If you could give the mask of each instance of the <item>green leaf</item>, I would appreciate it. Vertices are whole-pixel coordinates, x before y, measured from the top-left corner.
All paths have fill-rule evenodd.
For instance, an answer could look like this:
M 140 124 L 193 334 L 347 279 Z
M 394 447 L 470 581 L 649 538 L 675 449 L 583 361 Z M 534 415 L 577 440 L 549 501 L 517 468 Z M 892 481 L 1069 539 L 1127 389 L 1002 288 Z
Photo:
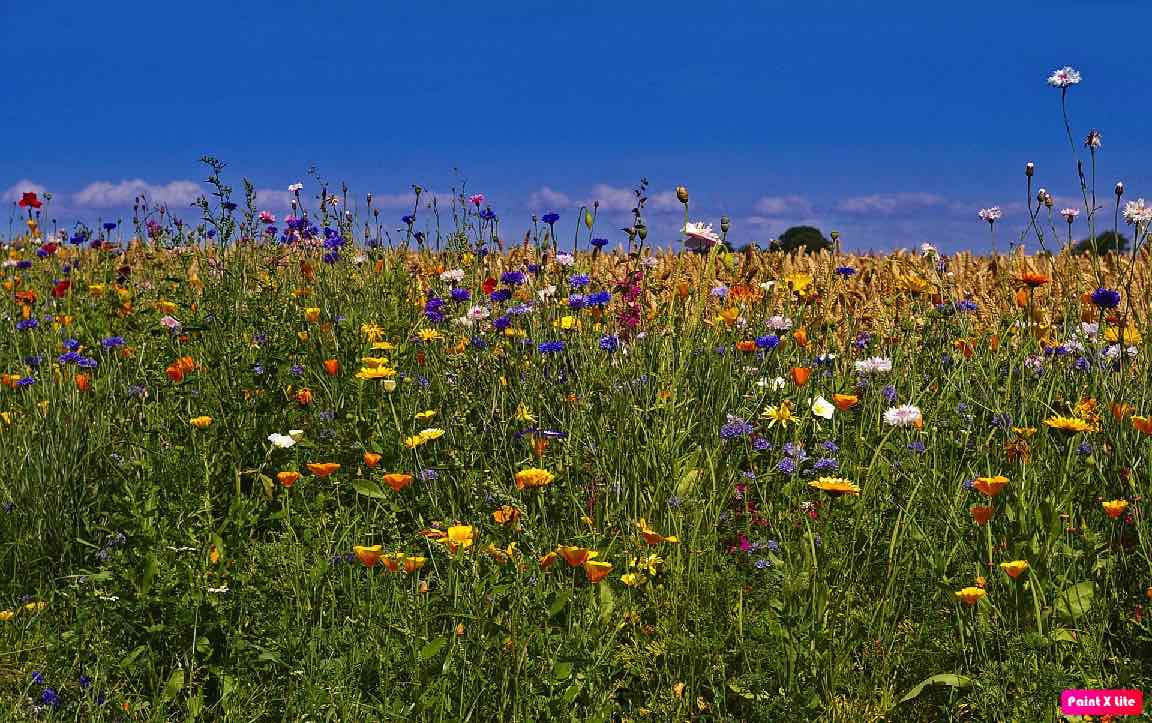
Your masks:
M 148 650 L 148 646 L 142 645 L 136 648 L 126 656 L 119 661 L 118 666 L 121 669 L 125 669 L 131 666 L 144 652 Z
M 418 658 L 419 661 L 425 661 L 431 658 L 441 651 L 448 641 L 448 637 L 442 636 L 428 643 L 419 651 Z
M 933 685 L 942 685 L 958 689 L 967 688 L 973 684 L 971 679 L 957 674 L 947 673 L 930 676 L 911 688 L 900 700 L 899 703 L 904 703 L 917 697 L 923 692 L 926 687 Z
M 1051 639 L 1056 642 L 1069 642 L 1078 643 L 1079 639 L 1078 634 L 1074 631 L 1064 628 L 1058 628 L 1051 631 L 1050 636 Z
M 599 617 L 602 622 L 607 622 L 611 617 L 615 607 L 615 596 L 611 587 L 605 581 L 598 585 L 599 589 Z
M 695 491 L 702 473 L 700 469 L 691 469 L 682 475 L 677 484 L 675 492 L 678 497 L 690 496 Z
M 1085 615 L 1091 607 L 1095 594 L 1094 583 L 1090 581 L 1083 581 L 1066 589 L 1057 596 L 1054 602 L 1054 609 L 1057 615 L 1067 620 L 1075 620 Z
M 156 573 L 158 564 L 155 555 L 149 553 L 144 559 L 137 578 L 134 582 L 138 593 L 142 595 L 146 594 L 150 588 Z
M 553 617 L 562 611 L 571 596 L 571 589 L 564 589 L 557 592 L 555 598 L 550 606 L 548 610 L 548 616 Z
M 182 689 L 184 685 L 185 675 L 183 670 L 177 669 L 171 675 L 163 690 L 162 696 L 162 700 L 169 701 L 176 697 Z
M 728 688 L 734 693 L 748 700 L 763 701 L 771 700 L 771 695 L 766 692 L 762 691 L 755 693 L 740 685 L 734 681 L 729 681 Z
M 559 661 L 553 665 L 552 678 L 556 681 L 562 681 L 568 679 L 571 675 L 573 671 L 573 663 L 569 661 Z
M 370 480 L 357 479 L 353 481 L 353 486 L 356 492 L 363 495 L 379 499 L 387 499 L 387 496 L 378 484 Z

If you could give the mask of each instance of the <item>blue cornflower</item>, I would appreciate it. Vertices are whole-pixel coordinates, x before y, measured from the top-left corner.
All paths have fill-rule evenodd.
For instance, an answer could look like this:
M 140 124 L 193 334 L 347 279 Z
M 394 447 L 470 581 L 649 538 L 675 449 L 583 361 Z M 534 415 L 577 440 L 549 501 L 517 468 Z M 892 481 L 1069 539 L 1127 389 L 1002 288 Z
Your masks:
M 27 387 L 35 384 L 37 380 L 32 376 L 26 376 L 17 380 L 16 385 L 19 387 Z
M 796 464 L 792 457 L 788 456 L 783 458 L 776 466 L 776 470 L 784 474 L 791 474 L 795 472 Z
M 780 548 L 778 541 L 774 540 L 768 540 L 765 546 L 769 551 L 774 552 L 779 552 Z
M 922 454 L 926 452 L 926 445 L 920 440 L 914 440 L 907 445 L 907 449 L 915 453 Z
M 496 215 L 494 211 L 489 207 L 479 213 L 480 218 L 487 221 L 491 221 L 496 219 Z
M 854 341 L 854 346 L 858 349 L 863 350 L 868 346 L 872 339 L 872 335 L 866 331 L 859 331 Z
M 569 284 L 574 288 L 579 288 L 585 286 L 590 283 L 590 276 L 583 274 L 577 274 L 569 277 Z
M 956 307 L 959 311 L 968 312 L 976 312 L 979 308 L 977 303 L 971 300 L 966 299 L 956 302 Z
M 98 367 L 98 361 L 93 358 L 80 356 L 76 363 L 78 367 L 92 369 Z
M 587 300 L 589 305 L 593 305 L 602 306 L 607 304 L 611 298 L 610 292 L 606 291 L 599 291 L 588 295 Z
M 892 385 L 888 385 L 883 388 L 882 393 L 886 401 L 890 403 L 895 402 L 897 398 L 897 393 L 896 388 Z
M 39 327 L 39 322 L 34 316 L 17 322 L 16 327 L 17 331 L 26 331 L 35 329 Z
M 524 315 L 532 313 L 534 309 L 532 305 L 527 303 L 521 303 L 523 304 L 518 304 L 507 309 L 507 313 L 511 315 Z
M 1092 445 L 1089 442 L 1085 441 L 1079 444 L 1076 449 L 1076 452 L 1081 455 L 1091 455 L 1094 450 Z
M 322 261 L 327 264 L 334 264 L 338 262 L 340 258 L 339 252 L 335 251 L 331 251 L 331 252 L 324 254 L 322 258 Z
M 667 506 L 670 508 L 678 508 L 682 503 L 682 498 L 674 495 L 669 497 L 667 501 Z
M 990 422 L 991 426 L 1004 430 L 1005 430 L 1011 427 L 1013 421 L 1011 416 L 1006 413 L 997 413 L 991 418 Z
M 777 347 L 780 342 L 780 338 L 776 335 L 770 334 L 757 337 L 755 340 L 755 344 L 758 349 L 767 350 L 771 350 Z
M 567 303 L 568 307 L 573 310 L 579 310 L 583 308 L 587 305 L 587 299 L 584 295 L 578 294 L 571 294 L 568 298 Z
M 124 345 L 126 340 L 121 336 L 111 336 L 101 340 L 101 345 L 106 349 L 111 349 L 115 347 L 119 347 Z
M 492 323 L 494 328 L 498 331 L 503 331 L 511 324 L 511 320 L 508 316 L 504 315 L 495 319 Z
M 63 342 L 63 346 L 70 351 L 77 351 L 81 345 L 79 341 L 75 339 L 68 339 Z
M 506 301 L 512 297 L 512 291 L 509 289 L 497 289 L 491 293 L 489 297 L 492 302 L 498 303 Z
M 82 673 L 79 679 L 79 684 L 82 690 L 86 690 L 91 687 L 92 681 L 90 677 Z
M 439 479 L 439 473 L 434 469 L 428 468 L 426 469 L 422 469 L 419 473 L 419 478 L 424 481 L 431 481 Z
M 24 357 L 23 361 L 29 366 L 34 368 L 38 368 L 42 363 L 45 358 L 41 355 L 33 355 L 31 356 Z
M 51 688 L 45 688 L 41 694 L 41 700 L 43 703 L 52 707 L 58 707 L 61 705 L 61 701 L 55 690 Z
M 470 340 L 470 344 L 473 348 L 478 349 L 485 349 L 488 347 L 488 343 L 483 337 L 479 336 L 473 336 Z
M 559 219 L 559 214 L 553 212 L 549 212 L 551 213 L 544 214 L 542 218 L 543 222 L 550 225 L 555 224 Z
M 32 268 L 32 262 L 28 260 L 21 260 L 16 263 L 16 268 L 22 270 L 26 270 Z
M 773 445 L 765 438 L 761 436 L 755 436 L 752 441 L 752 446 L 755 451 L 766 451 L 772 449 Z
M 598 344 L 600 349 L 611 352 L 616 351 L 619 347 L 619 337 L 612 335 L 601 337 Z
M 1085 357 L 1081 356 L 1076 359 L 1073 363 L 1074 368 L 1079 371 L 1087 371 L 1091 369 L 1091 362 Z
M 304 375 L 305 369 L 302 365 L 298 364 L 293 364 L 290 368 L 290 373 L 294 376 L 298 377 Z
M 511 286 L 517 286 L 524 283 L 526 277 L 524 273 L 520 271 L 506 271 L 501 276 L 501 283 Z
M 836 472 L 839 468 L 838 460 L 832 457 L 821 457 L 814 463 L 812 469 L 817 472 Z
M 771 566 L 771 562 L 765 558 L 760 558 L 755 561 L 754 566 L 756 569 L 761 570 L 765 569 Z
M 605 246 L 609 243 L 609 240 L 604 238 L 595 238 L 590 241 L 592 246 L 597 248 L 601 248 Z
M 557 353 L 561 351 L 565 348 L 564 342 L 560 340 L 556 340 L 552 341 L 547 341 L 538 345 L 538 351 L 545 354 Z
M 823 442 L 820 446 L 827 451 L 834 454 L 839 451 L 839 447 L 837 443 L 831 439 L 827 441 Z
M 469 301 L 471 298 L 471 292 L 467 289 L 456 287 L 450 291 L 450 298 L 455 302 L 460 303 Z
M 527 264 L 526 268 L 529 273 L 536 274 L 540 273 L 542 269 L 541 265 L 535 263 Z
M 44 684 L 44 679 L 43 674 L 39 671 L 33 671 L 31 674 L 31 679 L 33 684 L 40 685 Z
M 726 423 L 721 426 L 719 434 L 722 439 L 729 440 L 748 435 L 753 431 L 753 426 L 744 419 L 734 415 L 727 415 Z
M 415 216 L 411 215 L 406 215 L 401 218 L 403 223 L 410 226 L 415 223 Z
M 835 272 L 845 278 L 853 275 L 857 272 L 853 267 L 847 266 L 836 267 Z
M 1119 291 L 1105 288 L 1097 288 L 1091 295 L 1091 300 L 1093 304 L 1102 309 L 1112 309 L 1117 307 L 1121 300 L 1121 295 Z

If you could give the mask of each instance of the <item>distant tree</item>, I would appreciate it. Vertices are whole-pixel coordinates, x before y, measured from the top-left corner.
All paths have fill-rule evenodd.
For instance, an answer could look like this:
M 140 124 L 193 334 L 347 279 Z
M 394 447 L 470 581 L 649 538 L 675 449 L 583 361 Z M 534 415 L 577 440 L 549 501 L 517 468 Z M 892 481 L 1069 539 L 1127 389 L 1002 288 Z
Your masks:
M 1100 254 L 1112 252 L 1117 253 L 1124 252 L 1128 247 L 1129 239 L 1122 234 L 1117 235 L 1114 231 L 1106 231 L 1096 236 L 1095 250 Z M 1081 255 L 1091 254 L 1093 250 L 1092 238 L 1086 238 L 1074 244 L 1072 250 L 1074 254 Z
M 771 245 L 771 250 L 788 252 L 801 251 L 813 253 L 832 248 L 832 242 L 824 236 L 819 229 L 809 226 L 796 226 L 788 229 L 775 241 Z

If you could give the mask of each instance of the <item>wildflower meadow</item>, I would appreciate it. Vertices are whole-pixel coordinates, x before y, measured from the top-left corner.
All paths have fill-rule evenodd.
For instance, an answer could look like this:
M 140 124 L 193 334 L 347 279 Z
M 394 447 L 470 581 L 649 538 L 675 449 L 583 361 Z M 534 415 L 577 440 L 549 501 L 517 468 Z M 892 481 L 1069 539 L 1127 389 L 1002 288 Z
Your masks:
M 691 188 L 677 187 L 684 234 L 660 240 L 647 229 L 648 182 L 638 183 L 629 227 L 606 227 L 596 205 L 530 219 L 502 217 L 473 189 L 455 188 L 450 204 L 433 203 L 418 185 L 398 226 L 365 195 L 312 180 L 291 185 L 291 212 L 271 214 L 222 161 L 204 157 L 205 193 L 192 208 L 170 208 L 139 197 L 130 218 L 58 228 L 49 196 L 29 190 L 13 206 L 4 249 L 0 373 L 0 718 L 99 721 L 542 721 L 1059 720 L 1063 689 L 1152 689 L 1152 529 L 1147 512 L 1152 415 L 1147 351 L 1152 272 L 1146 247 L 1152 208 L 1093 172 L 1101 134 L 1068 128 L 1066 168 L 1019 167 L 1028 213 L 1009 224 L 999 208 L 972 209 L 971 220 L 997 252 L 943 254 L 932 246 L 880 255 L 844 251 L 851 229 L 810 253 L 734 243 L 738 228 L 694 216 Z M 1081 74 L 1066 67 L 1047 79 L 1066 114 Z M 1083 203 L 1061 210 L 1043 185 L 1072 188 Z M 1096 240 L 1124 232 L 1129 246 L 1098 249 Z

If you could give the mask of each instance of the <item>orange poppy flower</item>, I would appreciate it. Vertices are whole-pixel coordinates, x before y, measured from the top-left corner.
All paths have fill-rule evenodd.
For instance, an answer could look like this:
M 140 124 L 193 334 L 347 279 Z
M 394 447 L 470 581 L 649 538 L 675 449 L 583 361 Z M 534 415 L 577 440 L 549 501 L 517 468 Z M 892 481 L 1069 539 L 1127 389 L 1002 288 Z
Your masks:
M 403 561 L 404 567 L 404 571 L 407 573 L 415 572 L 423 568 L 426 562 L 426 558 L 421 556 L 405 556 Z
M 801 327 L 793 332 L 793 338 L 799 346 L 806 347 L 809 341 L 808 334 L 805 327 Z
M 323 361 L 323 367 L 326 373 L 330 376 L 337 376 L 340 372 L 340 362 L 336 359 L 327 359 Z
M 579 567 L 585 564 L 589 560 L 597 556 L 598 553 L 582 547 L 574 546 L 558 546 L 556 552 L 572 567 Z
M 374 468 L 378 465 L 382 458 L 381 454 L 365 451 L 363 454 L 363 463 L 370 468 Z
M 1110 410 L 1116 420 L 1120 420 L 1132 414 L 1135 410 L 1134 406 L 1124 403 L 1116 402 L 1112 402 L 1110 406 Z
M 1102 507 L 1108 516 L 1113 519 L 1117 519 L 1124 514 L 1129 505 L 1128 500 L 1118 499 L 1105 501 L 1101 503 Z
M 1050 279 L 1042 273 L 1032 272 L 1023 272 L 1016 277 L 1017 281 L 1027 287 L 1032 288 L 1037 288 L 1049 283 Z
M 399 492 L 411 484 L 414 479 L 412 475 L 403 473 L 389 473 L 382 476 L 383 482 L 395 492 Z
M 313 392 L 309 389 L 305 388 L 305 389 L 298 390 L 294 396 L 295 401 L 301 406 L 307 406 L 311 404 L 313 400 Z
M 311 473 L 318 477 L 325 477 L 329 476 L 341 468 L 341 464 L 337 463 L 307 463 L 306 466 Z
M 841 411 L 846 411 L 858 405 L 859 401 L 859 397 L 857 395 L 849 394 L 833 394 L 832 401 L 836 408 Z
M 1152 435 L 1152 416 L 1138 416 L 1134 415 L 1130 417 L 1130 421 L 1133 427 L 1145 435 Z
M 741 352 L 750 353 L 756 351 L 756 344 L 754 340 L 741 340 L 736 343 L 736 349 Z
M 91 388 L 91 382 L 90 377 L 86 374 L 80 373 L 75 375 L 75 386 L 80 392 L 87 391 Z
M 811 376 L 811 369 L 804 367 L 793 367 L 790 373 L 792 378 L 796 385 L 801 386 L 805 385 Z
M 556 551 L 552 551 L 547 553 L 538 560 L 538 563 L 541 569 L 547 569 L 551 567 L 559 557 Z
M 289 489 L 292 486 L 300 479 L 301 475 L 299 472 L 293 471 L 281 471 L 276 474 L 277 479 L 282 486 Z
M 996 509 L 992 506 L 979 506 L 973 506 L 970 511 L 973 519 L 977 524 L 982 526 L 988 523 L 993 516 Z
M 590 560 L 584 563 L 583 567 L 589 582 L 594 584 L 599 582 L 609 575 L 614 567 L 611 563 L 593 560 Z
M 1028 307 L 1029 297 L 1029 291 L 1025 288 L 1021 288 L 1014 293 L 1014 302 L 1017 307 L 1022 309 Z
M 354 553 L 361 563 L 370 568 L 375 566 L 379 561 L 382 555 L 382 545 L 364 546 L 356 545 L 353 549 Z
M 990 498 L 999 494 L 1009 482 L 1008 478 L 1000 475 L 992 477 L 980 477 L 975 479 L 973 483 L 973 488 Z

